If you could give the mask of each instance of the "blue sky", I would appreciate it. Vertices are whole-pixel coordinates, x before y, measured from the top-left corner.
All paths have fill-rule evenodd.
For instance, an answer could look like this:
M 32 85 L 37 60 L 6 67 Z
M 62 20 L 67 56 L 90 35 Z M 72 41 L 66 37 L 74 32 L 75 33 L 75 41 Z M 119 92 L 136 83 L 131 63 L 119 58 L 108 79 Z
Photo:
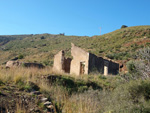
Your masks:
M 101 31 L 102 34 L 108 33 L 120 28 L 122 24 L 123 25 L 131 26 L 144 25 L 150 25 L 150 0 L 0 0 L 0 35 L 24 34 L 37 34 L 46 33 L 55 34 L 64 33 L 67 35 L 90 36 L 96 35 L 100 35 L 100 27 L 102 28 Z

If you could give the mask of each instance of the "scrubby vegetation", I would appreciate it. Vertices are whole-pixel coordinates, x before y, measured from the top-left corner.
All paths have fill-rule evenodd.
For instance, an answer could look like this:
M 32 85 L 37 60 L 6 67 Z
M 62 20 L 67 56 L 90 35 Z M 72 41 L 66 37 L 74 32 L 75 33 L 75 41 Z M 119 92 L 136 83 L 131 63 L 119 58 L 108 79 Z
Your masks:
M 29 91 L 34 87 L 35 89 L 35 87 L 50 98 L 55 106 L 57 112 L 61 112 L 70 113 L 75 111 L 78 112 L 85 112 L 89 113 L 90 112 L 94 113 L 101 112 L 110 112 L 114 113 L 119 112 L 143 112 L 147 113 L 150 109 L 149 105 L 150 95 L 149 89 L 150 91 L 150 79 L 144 80 L 139 79 L 135 80 L 131 78 L 130 80 L 126 81 L 124 77 L 119 76 L 111 77 L 112 76 L 105 77 L 101 75 L 92 75 L 80 77 L 65 75 L 53 75 L 53 73 L 52 72 L 48 72 L 50 76 L 52 76 L 56 77 L 56 81 L 45 82 L 44 80 L 40 79 L 41 82 L 35 82 L 39 80 L 37 80 L 37 76 L 42 76 L 44 73 L 45 69 L 43 69 L 38 72 L 34 69 L 27 69 L 21 68 L 23 69 L 12 69 L 5 71 L 6 70 L 1 70 L 1 77 L 0 75 L 1 81 L 1 86 L 10 82 L 14 82 L 20 89 L 21 90 L 25 90 Z M 36 85 L 30 84 L 31 81 L 38 85 L 38 88 Z
M 22 61 L 29 62 L 37 62 L 42 63 L 46 65 L 52 66 L 53 62 L 53 58 L 56 53 L 61 50 L 65 50 L 66 56 L 70 56 L 70 52 L 71 42 L 80 47 L 85 49 L 85 50 L 97 55 L 98 56 L 106 56 L 112 59 L 117 60 L 127 60 L 134 59 L 134 54 L 136 54 L 136 51 L 142 48 L 150 46 L 150 26 L 138 26 L 134 27 L 128 27 L 123 29 L 119 29 L 113 32 L 99 36 L 88 37 L 86 36 L 71 36 L 55 35 L 47 34 L 33 35 L 3 36 L 4 38 L 0 37 L 0 41 L 2 39 L 1 43 L 5 42 L 4 39 L 14 40 L 12 41 L 6 41 L 8 42 L 0 46 L 0 56 L 1 56 L 0 60 L 0 64 L 4 64 L 9 60 L 19 56 L 19 55 L 23 55 L 24 57 L 25 58 L 21 59 Z
M 71 113 L 75 111 L 77 112 L 90 113 L 90 112 L 95 113 L 99 112 L 102 113 L 106 112 L 116 113 L 120 112 L 131 113 L 149 113 L 150 109 L 150 76 L 144 76 L 149 74 L 150 70 L 144 71 L 135 63 L 138 61 L 129 61 L 127 64 L 128 69 L 128 73 L 120 75 L 114 76 L 92 75 L 78 76 L 63 74 L 64 75 L 55 74 L 50 68 L 38 70 L 38 72 L 36 68 L 28 69 L 24 68 L 16 69 L 12 69 L 8 70 L 2 69 L 0 73 L 0 78 L 1 84 L 13 81 L 21 90 L 25 90 L 30 91 L 33 87 L 39 90 L 50 98 L 55 106 L 56 111 L 59 112 Z M 139 54 L 137 56 L 138 59 L 141 59 L 143 65 L 149 69 L 149 60 L 150 48 L 144 48 L 146 49 L 139 50 Z M 41 79 L 44 74 L 47 79 Z M 32 82 L 38 85 L 38 87 L 30 83 Z
M 75 112 L 86 113 L 150 113 L 150 47 L 150 26 L 138 26 L 136 27 L 129 27 L 117 30 L 111 33 L 106 34 L 101 36 L 85 37 L 70 36 L 54 35 L 47 34 L 37 35 L 30 35 L 20 38 L 16 38 L 0 46 L 1 50 L 0 51 L 0 63 L 3 64 L 9 59 L 17 58 L 20 60 L 30 62 L 38 62 L 42 63 L 47 66 L 51 66 L 53 63 L 53 57 L 59 50 L 64 49 L 68 55 L 65 56 L 70 56 L 69 52 L 71 42 L 75 43 L 78 46 L 99 56 L 105 56 L 111 59 L 127 61 L 126 67 L 127 65 L 128 72 L 124 73 L 123 72 L 115 76 L 111 76 L 95 75 L 95 74 L 79 76 L 64 74 L 60 75 L 52 71 L 51 67 L 47 67 L 43 69 L 31 68 L 16 68 L 6 69 L 0 66 L 0 89 L 9 84 L 15 84 L 19 90 L 30 92 L 33 88 L 41 92 L 51 101 L 55 107 L 56 112 L 71 113 Z M 43 106 L 42 104 L 37 102 L 36 104 L 42 108 Z M 0 96 L 4 92 L 0 90 Z M 18 105 L 18 112 L 20 108 Z

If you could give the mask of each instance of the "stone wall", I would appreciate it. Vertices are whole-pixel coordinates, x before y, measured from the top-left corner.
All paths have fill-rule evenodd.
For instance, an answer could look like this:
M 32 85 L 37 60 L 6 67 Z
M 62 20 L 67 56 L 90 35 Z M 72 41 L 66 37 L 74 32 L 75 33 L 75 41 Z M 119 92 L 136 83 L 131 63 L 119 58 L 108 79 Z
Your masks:
M 95 55 L 90 53 L 89 56 L 89 73 L 99 73 L 103 74 L 104 72 L 104 61 L 102 57 L 98 57 Z
M 70 73 L 73 74 L 79 75 L 82 74 L 88 74 L 88 67 L 89 61 L 88 63 L 89 59 L 89 53 L 84 51 L 84 50 L 78 47 L 73 44 L 70 45 L 72 45 L 71 52 L 72 57 L 73 55 L 73 60 L 71 62 L 71 66 Z
M 58 52 L 54 57 L 54 61 L 53 70 L 58 73 L 60 73 L 64 72 L 64 62 L 65 58 L 64 57 L 64 51 L 62 50 Z
M 53 70 L 58 73 L 63 73 L 61 72 L 70 73 L 70 68 L 71 60 L 73 59 L 69 58 L 65 58 L 65 54 L 63 50 L 62 50 L 58 52 L 59 53 L 55 55 L 54 58 L 54 63 Z
M 89 73 L 100 73 L 105 75 L 106 76 L 109 74 L 114 75 L 118 74 L 119 70 L 119 64 L 111 61 L 112 60 L 108 60 L 101 57 L 97 57 L 96 55 L 90 53 L 89 58 Z
M 115 75 L 117 75 L 119 72 L 119 63 L 114 62 L 110 61 L 109 60 L 108 70 L 108 74 Z

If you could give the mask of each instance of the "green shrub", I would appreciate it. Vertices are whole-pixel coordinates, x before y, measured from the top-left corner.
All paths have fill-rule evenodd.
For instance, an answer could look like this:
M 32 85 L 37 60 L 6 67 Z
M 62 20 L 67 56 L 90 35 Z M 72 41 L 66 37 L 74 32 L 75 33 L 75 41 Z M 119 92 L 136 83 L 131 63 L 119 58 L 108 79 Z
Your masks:
M 43 64 L 46 66 L 52 66 L 53 64 L 53 62 L 51 61 L 46 60 L 42 62 L 44 63 Z
M 117 88 L 110 92 L 111 91 L 102 91 L 99 96 L 101 99 L 99 105 L 102 107 L 101 112 L 107 112 L 112 111 L 114 113 L 123 113 L 121 112 L 128 113 L 148 113 L 148 112 L 150 109 L 150 80 L 145 81 L 141 80 L 134 80 L 121 85 L 117 87 Z
M 23 59 L 24 57 L 21 53 L 18 57 L 18 59 Z
M 88 88 L 87 86 L 81 86 L 79 87 L 78 88 L 78 92 L 83 92 L 89 89 Z
M 32 89 L 32 87 L 28 84 L 27 84 L 22 88 L 27 91 L 31 91 Z
M 128 61 L 126 65 L 129 72 L 130 73 L 134 73 L 136 71 L 135 62 L 131 60 L 129 61 Z
M 106 76 L 102 75 L 99 75 L 99 78 L 105 80 L 107 79 Z
M 141 93 L 142 92 L 146 100 L 150 100 L 150 81 L 143 81 L 141 84 L 142 89 Z
M 129 58 L 130 56 L 131 55 L 127 52 L 121 52 L 119 53 L 111 53 L 106 55 L 106 57 L 110 58 L 111 59 L 120 60 L 125 59 L 125 60 Z
M 17 84 L 20 89 L 23 90 L 29 91 L 34 90 L 39 90 L 40 89 L 35 83 L 28 81 L 30 82 L 18 81 Z
M 0 85 L 3 85 L 4 84 L 2 80 L 0 78 Z
M 45 39 L 44 35 L 43 37 L 42 35 L 41 39 Z
M 113 54 L 108 54 L 105 56 L 111 59 L 114 59 L 115 55 Z
M 105 50 L 100 50 L 99 53 L 103 53 L 104 51 Z
M 142 97 L 144 97 L 145 101 L 149 101 L 150 99 L 150 81 L 149 80 L 145 81 L 147 80 L 143 81 L 139 81 L 135 82 L 135 81 L 131 83 L 133 84 L 129 86 L 129 92 L 134 102 L 139 102 L 139 99 Z

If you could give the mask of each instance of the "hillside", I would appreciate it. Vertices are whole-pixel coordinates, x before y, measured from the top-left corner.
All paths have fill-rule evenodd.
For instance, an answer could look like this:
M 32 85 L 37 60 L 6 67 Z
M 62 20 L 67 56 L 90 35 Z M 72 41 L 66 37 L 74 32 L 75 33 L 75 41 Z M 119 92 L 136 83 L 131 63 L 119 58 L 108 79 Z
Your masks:
M 16 40 L 20 40 L 28 36 L 31 36 L 29 35 L 1 35 L 0 38 L 0 46 L 2 46 L 9 42 L 9 41 Z
M 76 112 L 85 113 L 149 113 L 150 109 L 150 39 L 150 26 L 135 26 L 137 27 L 132 27 L 120 29 L 110 33 L 99 36 L 88 37 L 86 36 L 78 37 L 80 36 L 75 36 L 53 35 L 49 34 L 29 35 L 20 35 L 4 36 L 0 36 L 0 64 L 6 65 L 5 64 L 7 60 L 13 59 L 18 57 L 20 61 L 33 62 L 39 62 L 45 65 L 51 65 L 41 69 L 35 68 L 23 68 L 25 67 L 4 68 L 0 65 L 0 112 L 5 112 L 28 113 L 37 112 L 64 113 L 72 113 Z M 59 74 L 52 70 L 53 58 L 55 54 L 59 51 L 63 49 L 67 53 L 66 56 L 70 56 L 70 52 L 71 42 L 87 51 L 95 54 L 99 56 L 107 57 L 120 62 L 126 62 L 128 71 L 129 72 L 125 73 L 120 72 L 117 76 L 105 76 L 98 73 L 90 73 L 89 75 L 81 76 L 77 76 L 70 74 L 63 73 Z M 135 60 L 138 58 L 139 60 Z
M 52 65 L 53 63 L 53 58 L 56 53 L 62 49 L 66 51 L 66 56 L 70 56 L 70 47 L 71 47 L 70 43 L 72 42 L 76 45 L 80 47 L 85 49 L 85 50 L 95 54 L 98 56 L 105 56 L 111 59 L 118 60 L 127 60 L 135 58 L 134 55 L 138 49 L 143 48 L 147 46 L 150 46 L 150 26 L 134 26 L 136 27 L 131 27 L 120 29 L 117 30 L 110 33 L 99 36 L 88 37 L 86 36 L 71 36 L 55 35 L 49 34 L 29 35 L 18 35 L 0 36 L 0 64 L 4 64 L 9 60 L 19 56 L 19 55 L 23 55 L 25 57 L 21 60 L 28 62 L 38 62 L 42 63 L 46 65 Z

